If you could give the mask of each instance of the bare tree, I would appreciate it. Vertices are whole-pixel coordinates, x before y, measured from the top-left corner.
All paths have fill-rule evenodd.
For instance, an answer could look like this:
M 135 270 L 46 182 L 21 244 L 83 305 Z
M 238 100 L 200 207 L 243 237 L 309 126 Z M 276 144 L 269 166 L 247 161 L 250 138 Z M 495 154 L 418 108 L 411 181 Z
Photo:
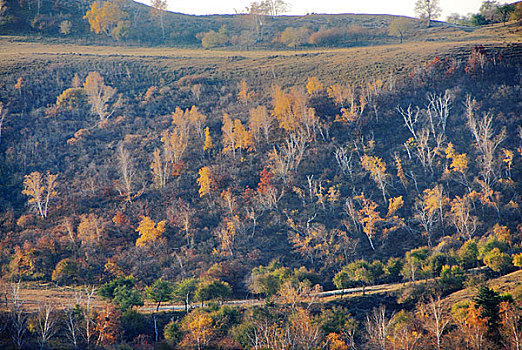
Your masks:
M 365 326 L 366 330 L 366 337 L 371 349 L 387 350 L 386 349 L 387 342 L 390 331 L 390 319 L 386 317 L 386 309 L 384 305 L 382 305 L 378 308 L 374 308 L 372 312 L 366 316 Z
M 290 171 L 296 171 L 304 155 L 306 148 L 306 136 L 298 132 L 298 134 L 291 134 L 287 139 L 284 145 L 278 150 L 275 148 L 270 153 L 271 167 L 275 174 L 281 177 L 286 185 Z
M 433 116 L 436 116 L 442 129 L 444 135 L 448 118 L 449 118 L 451 107 L 451 94 L 447 90 L 444 95 L 430 94 L 428 96 L 428 101 L 429 101 L 427 109 L 428 117 L 429 115 L 432 131 L 435 135 L 435 132 L 433 120 Z
M 427 331 L 433 335 L 435 341 L 436 349 L 440 350 L 442 347 L 442 336 L 448 325 L 449 321 L 444 314 L 442 302 L 439 295 L 435 297 L 430 297 L 428 304 L 422 304 L 419 306 L 418 313 L 421 321 L 424 327 Z
M 194 240 L 193 225 L 195 220 L 196 214 L 196 210 L 190 206 L 190 204 L 186 202 L 179 198 L 176 203 L 168 207 L 167 212 L 167 216 L 169 220 L 184 231 L 187 243 L 187 247 L 191 249 L 194 247 Z
M 264 17 L 266 14 L 266 9 L 263 4 L 256 1 L 251 2 L 249 7 L 246 8 L 246 12 L 249 20 L 251 24 L 252 35 L 255 41 L 261 39 L 263 35 Z
M 428 246 L 430 247 L 432 246 L 432 242 L 431 238 L 433 234 L 433 226 L 437 221 L 436 216 L 436 212 L 428 209 L 423 203 L 419 202 L 415 202 L 414 211 L 415 212 L 414 217 L 419 223 L 423 228 L 428 240 Z
M 352 176 L 353 167 L 352 160 L 353 156 L 353 152 L 349 152 L 349 155 L 347 147 L 341 147 L 343 146 L 339 147 L 336 147 L 334 154 L 337 162 L 341 170 L 344 174 L 348 174 Z
M 401 107 L 397 107 L 397 111 L 400 113 L 404 120 L 405 124 L 408 129 L 412 134 L 415 140 L 417 141 L 417 135 L 414 127 L 418 120 L 418 117 L 420 113 L 420 109 L 417 107 L 416 111 L 412 110 L 411 105 L 409 105 L 406 111 Z
M 132 202 L 132 197 L 134 190 L 135 181 L 136 173 L 131 155 L 129 151 L 125 148 L 123 144 L 120 144 L 118 148 L 117 155 L 117 160 L 118 168 L 120 175 L 120 180 L 118 184 L 118 189 L 121 195 L 126 197 L 128 202 Z
M 292 6 L 288 3 L 282 0 L 265 0 L 261 3 L 263 3 L 269 15 L 273 17 L 277 16 L 290 11 L 291 7 Z
M 28 315 L 26 311 L 23 306 L 23 302 L 20 298 L 20 282 L 12 284 L 11 292 L 12 291 L 11 299 L 10 320 L 10 327 L 11 335 L 13 342 L 17 349 L 21 349 L 23 347 L 25 340 L 25 336 L 28 330 L 27 327 Z
M 441 15 L 442 11 L 440 7 L 440 0 L 417 0 L 415 4 L 415 11 L 421 19 L 426 19 L 428 29 L 431 25 L 431 21 L 437 18 Z
M 435 141 L 436 144 L 432 146 L 433 142 L 430 142 L 431 138 L 430 137 L 432 134 L 429 128 L 424 128 L 421 132 L 418 138 L 417 147 L 417 155 L 421 163 L 424 168 L 428 167 L 433 175 L 433 165 L 435 158 L 439 152 L 441 148 L 444 138 L 442 134 L 439 135 Z
M 7 114 L 7 110 L 4 106 L 2 102 L 0 102 L 0 142 L 1 144 L 2 132 L 2 128 Z M 0 4 L 0 12 L 1 10 L 1 2 Z
M 255 234 L 255 231 L 257 227 L 257 221 L 259 217 L 263 214 L 263 212 L 262 208 L 258 208 L 258 206 L 254 204 L 252 206 L 248 207 L 245 209 L 246 213 L 246 218 L 252 221 L 252 231 L 250 237 L 253 238 Z
M 495 178 L 494 160 L 494 154 L 499 145 L 506 139 L 506 130 L 504 129 L 498 134 L 494 136 L 493 123 L 493 116 L 488 113 L 483 114 L 482 118 L 477 118 L 475 115 L 476 103 L 468 94 L 465 104 L 466 110 L 466 116 L 468 120 L 468 125 L 475 139 L 477 149 L 481 155 L 478 160 L 481 165 L 481 174 L 488 187 Z
M 518 350 L 522 350 L 522 334 L 521 311 L 521 306 L 519 301 L 517 302 L 507 302 L 502 313 L 502 324 L 504 332 L 507 341 L 511 347 L 508 349 Z
M 83 316 L 85 323 L 85 330 L 84 334 L 87 345 L 89 348 L 95 332 L 95 322 L 94 317 L 92 312 L 93 310 L 92 300 L 97 288 L 93 286 L 88 286 L 85 290 L 86 301 L 83 310 Z
M 81 322 L 80 313 L 80 309 L 76 307 L 68 307 L 64 309 L 64 315 L 65 319 L 64 319 L 66 327 L 66 336 L 74 347 L 75 349 L 78 348 L 80 337 L 80 320 Z
M 41 349 L 44 349 L 49 340 L 57 333 L 58 329 L 56 320 L 57 321 L 54 308 L 51 303 L 47 303 L 43 305 L 38 305 L 38 311 L 36 321 L 36 332 L 38 337 L 38 341 Z

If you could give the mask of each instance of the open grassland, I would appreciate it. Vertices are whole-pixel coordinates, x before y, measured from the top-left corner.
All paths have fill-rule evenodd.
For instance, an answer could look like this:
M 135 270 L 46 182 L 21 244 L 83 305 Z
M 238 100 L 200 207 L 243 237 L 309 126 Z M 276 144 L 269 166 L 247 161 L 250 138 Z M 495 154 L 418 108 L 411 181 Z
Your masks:
M 304 83 L 308 77 L 315 76 L 320 77 L 325 84 L 340 82 L 362 82 L 376 78 L 385 78 L 392 73 L 400 75 L 409 72 L 411 67 L 425 62 L 437 56 L 443 58 L 458 58 L 469 53 L 474 46 L 482 45 L 488 48 L 500 48 L 522 44 L 521 27 L 512 25 L 505 26 L 497 25 L 476 30 L 469 33 L 457 28 L 439 32 L 434 27 L 428 41 L 409 42 L 403 44 L 322 50 L 292 51 L 239 51 L 184 49 L 161 47 L 152 48 L 75 45 L 52 43 L 27 42 L 13 37 L 0 37 L 0 70 L 26 70 L 35 65 L 62 65 L 84 63 L 91 64 L 95 70 L 97 62 L 114 62 L 114 64 L 139 64 L 153 69 L 174 72 L 177 78 L 192 75 L 200 75 L 211 79 L 239 81 L 243 78 L 256 83 L 258 87 L 275 85 L 290 86 Z
M 62 309 L 75 306 L 77 304 L 84 304 L 87 300 L 86 295 L 88 286 L 58 286 L 48 283 L 20 283 L 19 295 L 19 299 L 22 303 L 25 309 L 32 311 L 37 309 L 39 305 L 43 305 L 47 303 L 52 303 L 55 308 Z M 5 284 L 0 290 L 2 294 L 2 299 L 0 305 L 0 309 L 5 308 L 5 296 L 11 301 L 13 286 Z M 98 309 L 107 304 L 102 300 L 97 295 L 92 295 L 91 304 Z

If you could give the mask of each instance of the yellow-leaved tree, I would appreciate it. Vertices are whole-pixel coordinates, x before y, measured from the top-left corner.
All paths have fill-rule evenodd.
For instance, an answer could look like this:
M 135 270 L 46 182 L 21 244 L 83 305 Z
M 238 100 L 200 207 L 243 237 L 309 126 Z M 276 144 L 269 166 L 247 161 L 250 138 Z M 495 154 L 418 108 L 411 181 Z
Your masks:
M 227 153 L 232 152 L 234 158 L 235 160 L 236 150 L 242 151 L 243 150 L 250 150 L 254 149 L 254 141 L 253 134 L 245 128 L 245 127 L 239 119 L 232 120 L 226 113 L 223 117 L 223 124 L 222 128 L 223 138 L 223 153 Z
M 109 109 L 109 103 L 118 90 L 109 86 L 105 85 L 103 77 L 97 72 L 90 72 L 87 77 L 83 86 L 85 92 L 91 105 L 92 113 L 98 116 L 101 122 L 112 116 L 118 104 L 117 102 L 112 104 L 111 109 Z
M 274 119 L 269 114 L 265 106 L 260 106 L 250 110 L 249 115 L 249 119 L 248 124 L 250 132 L 251 131 L 256 142 L 259 142 L 261 138 L 264 138 L 265 142 L 269 143 L 269 138 L 270 134 L 273 124 Z
M 81 216 L 81 221 L 77 229 L 77 235 L 80 240 L 82 245 L 93 245 L 98 242 L 99 242 L 103 235 L 104 228 L 105 224 L 103 222 L 101 218 L 92 213 Z
M 181 326 L 184 335 L 181 344 L 184 348 L 190 348 L 201 349 L 206 347 L 215 335 L 217 330 L 213 323 L 212 318 L 207 313 L 201 312 L 192 312 L 183 319 Z
M 459 235 L 470 241 L 477 228 L 478 224 L 478 218 L 472 214 L 473 203 L 472 202 L 472 194 L 466 194 L 461 197 L 457 196 L 452 200 L 450 204 L 451 206 L 449 215 L 451 220 L 455 226 Z
M 441 225 L 444 225 L 444 207 L 449 204 L 449 198 L 443 195 L 444 189 L 442 185 L 438 184 L 432 189 L 428 189 L 424 190 L 423 195 L 416 201 L 414 208 L 415 212 L 414 217 L 424 229 L 423 234 L 427 237 L 429 247 L 432 243 L 431 238 L 432 237 L 434 225 L 438 221 L 437 216 L 438 215 L 440 219 Z
M 156 224 L 151 218 L 147 217 L 142 217 L 138 227 L 135 231 L 139 233 L 139 237 L 136 242 L 136 247 L 142 247 L 147 245 L 152 242 L 156 241 L 161 237 L 165 230 L 165 221 L 161 221 Z
M 239 222 L 239 218 L 236 214 L 233 218 L 225 218 L 220 226 L 216 231 L 216 235 L 220 244 L 220 247 L 214 249 L 213 253 L 220 256 L 233 256 L 233 250 L 234 244 L 237 234 L 237 226 Z
M 162 132 L 161 140 L 163 145 L 163 150 L 157 149 L 153 152 L 153 160 L 150 166 L 154 179 L 154 183 L 157 188 L 164 188 L 166 185 L 171 175 L 174 175 L 176 167 L 182 166 L 182 158 L 188 146 L 188 137 L 184 128 L 176 126 L 172 132 L 168 131 L 169 130 Z
M 120 8 L 120 4 L 123 0 L 115 0 L 113 1 L 109 1 L 103 2 L 95 1 L 85 15 L 84 18 L 87 19 L 90 26 L 91 31 L 97 34 L 104 34 L 108 36 L 112 36 L 114 39 L 118 40 L 125 36 L 128 26 L 129 26 L 128 21 L 125 20 L 129 15 Z
M 236 141 L 234 133 L 234 124 L 232 120 L 228 114 L 224 114 L 223 117 L 222 133 L 223 137 L 223 153 L 227 153 L 231 150 L 234 158 L 235 158 Z
M 25 175 L 23 183 L 24 187 L 22 193 L 31 197 L 28 202 L 35 205 L 41 217 L 46 219 L 49 205 L 52 198 L 56 197 L 58 194 L 56 190 L 58 175 L 52 175 L 48 171 L 44 178 L 40 172 L 36 171 L 28 175 Z
M 253 91 L 251 91 L 245 79 L 243 79 L 239 84 L 239 91 L 237 97 L 238 101 L 242 102 L 244 104 L 248 104 L 249 101 L 252 100 L 255 94 Z
M 272 94 L 272 102 L 273 106 L 272 115 L 276 118 L 279 123 L 279 127 L 283 129 L 289 134 L 298 134 L 309 139 L 313 139 L 317 130 L 319 121 L 315 113 L 315 109 L 307 106 L 308 100 L 308 96 L 303 89 L 295 87 L 286 92 L 282 90 L 280 86 L 274 86 Z
M 211 187 L 212 183 L 212 174 L 209 167 L 205 166 L 199 170 L 199 176 L 197 180 L 198 185 L 200 186 L 199 193 L 200 197 L 202 197 L 209 194 L 210 192 Z
M 379 225 L 385 221 L 380 215 L 379 211 L 376 210 L 378 206 L 375 202 L 365 197 L 364 192 L 362 194 L 346 201 L 346 205 L 345 210 L 351 219 L 352 223 L 345 221 L 344 223 L 348 229 L 354 229 L 366 235 L 372 249 L 375 250 L 374 241 Z M 389 210 L 390 215 L 392 215 L 399 209 L 400 209 L 402 198 L 400 199 L 394 199 Z
M 361 159 L 362 164 L 363 168 L 369 172 L 371 176 L 377 184 L 382 193 L 385 202 L 387 201 L 386 196 L 386 188 L 388 176 L 386 173 L 386 164 L 381 158 L 372 156 L 364 155 Z
M 464 175 L 468 167 L 468 159 L 466 154 L 460 154 L 456 153 L 455 149 L 452 143 L 450 142 L 447 147 L 445 153 L 446 151 L 446 158 L 451 160 L 450 169 L 455 172 L 459 172 Z
M 334 100 L 337 104 L 344 108 L 344 102 L 346 101 L 351 102 L 352 105 L 355 101 L 355 91 L 352 85 L 348 85 L 335 84 L 328 87 L 327 90 L 328 96 Z
M 308 78 L 308 81 L 306 87 L 307 91 L 310 96 L 313 96 L 324 90 L 324 84 L 320 82 L 318 78 L 314 76 L 315 77 Z
M 204 131 L 205 135 L 205 139 L 203 149 L 205 151 L 210 150 L 214 147 L 212 138 L 210 134 L 209 127 L 206 127 Z

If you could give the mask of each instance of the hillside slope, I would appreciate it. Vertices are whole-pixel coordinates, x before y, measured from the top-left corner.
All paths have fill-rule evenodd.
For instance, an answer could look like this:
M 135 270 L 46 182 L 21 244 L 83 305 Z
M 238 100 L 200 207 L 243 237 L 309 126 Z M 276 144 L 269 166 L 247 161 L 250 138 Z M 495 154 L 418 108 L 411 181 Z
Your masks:
M 32 6 L 30 2 L 7 1 L 0 11 L 0 33 L 14 35 L 27 35 L 34 40 L 59 40 L 71 44 L 79 41 L 92 44 L 113 44 L 118 42 L 133 45 L 156 45 L 182 47 L 200 47 L 205 33 L 210 33 L 203 42 L 205 47 L 231 47 L 240 49 L 263 48 L 281 49 L 289 48 L 373 46 L 383 44 L 397 43 L 400 39 L 388 35 L 390 24 L 399 19 L 404 21 L 403 37 L 405 41 L 412 42 L 480 39 L 485 40 L 499 35 L 489 30 L 476 27 L 451 25 L 443 22 L 433 22 L 432 28 L 426 28 L 424 21 L 404 17 L 381 15 L 339 14 L 341 15 L 312 14 L 305 16 L 280 16 L 276 17 L 240 14 L 232 15 L 195 16 L 169 12 L 164 12 L 161 16 L 146 5 L 129 0 L 117 0 L 120 18 L 111 23 L 107 23 L 101 34 L 95 34 L 90 31 L 88 20 L 84 17 L 91 5 L 92 1 L 61 1 L 41 0 Z M 286 34 L 286 39 L 281 38 L 286 29 L 294 30 Z
M 374 348 L 373 324 L 389 324 L 390 337 L 381 338 L 385 348 L 434 348 L 437 340 L 425 311 L 431 297 L 445 296 L 472 284 L 505 275 L 493 285 L 500 290 L 517 282 L 519 273 L 508 275 L 521 266 L 522 222 L 522 45 L 518 26 L 506 25 L 460 33 L 455 28 L 443 35 L 432 27 L 429 39 L 399 44 L 317 50 L 211 50 L 91 44 L 92 38 L 56 40 L 51 37 L 3 36 L 0 40 L 0 270 L 4 286 L 20 280 L 33 288 L 18 295 L 16 287 L 5 291 L 6 310 L 0 310 L 0 348 L 24 347 L 18 334 L 27 334 L 29 347 L 38 347 L 39 331 L 23 333 L 45 314 L 33 312 L 37 306 L 62 310 L 56 327 L 61 329 L 49 347 L 70 348 L 92 344 L 108 348 L 116 343 L 136 347 L 154 342 L 171 348 L 191 346 L 194 325 L 204 324 L 212 335 L 206 343 L 207 349 L 302 348 L 333 348 L 332 340 Z M 499 324 L 487 332 L 484 318 L 471 303 L 460 318 L 445 316 L 451 326 L 442 336 L 445 349 L 467 349 L 471 341 L 487 339 L 473 348 L 494 348 L 513 339 Z M 321 290 L 373 287 L 372 294 L 317 304 L 314 296 Z M 174 300 L 175 304 L 198 303 L 207 307 L 165 314 L 139 312 Z M 259 299 L 263 301 L 240 309 L 223 305 L 223 301 Z M 470 290 L 451 295 L 445 305 L 472 295 Z M 516 323 L 522 316 L 518 295 L 512 305 Z M 252 342 L 259 333 L 273 334 L 262 344 Z M 80 329 L 81 338 L 71 340 L 70 330 Z M 483 288 L 497 302 L 503 297 Z M 478 277 L 465 274 L 467 270 L 478 271 Z M 303 340 L 288 335 L 311 336 Z M 473 321 L 474 329 L 462 327 Z

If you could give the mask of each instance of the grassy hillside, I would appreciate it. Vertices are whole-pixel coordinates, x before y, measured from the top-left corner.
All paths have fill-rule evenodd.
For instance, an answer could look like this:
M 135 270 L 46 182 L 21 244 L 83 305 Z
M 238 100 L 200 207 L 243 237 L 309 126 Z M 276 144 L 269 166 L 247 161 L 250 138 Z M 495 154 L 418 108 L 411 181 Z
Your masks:
M 130 0 L 118 0 L 114 2 L 118 10 L 118 14 L 112 22 L 108 21 L 100 33 L 95 34 L 85 16 L 93 2 L 88 0 L 60 1 L 40 0 L 31 5 L 32 1 L 23 2 L 7 1 L 0 10 L 0 33 L 4 34 L 29 36 L 29 40 L 60 41 L 70 44 L 80 41 L 86 44 L 105 44 L 189 47 L 221 47 L 239 49 L 285 49 L 289 48 L 302 49 L 332 47 L 372 46 L 384 44 L 393 44 L 399 42 L 399 38 L 388 33 L 392 22 L 402 20 L 403 35 L 405 42 L 444 41 L 448 40 L 457 41 L 476 39 L 499 38 L 497 33 L 477 27 L 449 24 L 442 22 L 433 22 L 432 28 L 426 28 L 424 20 L 396 16 L 376 15 L 342 14 L 338 15 L 314 14 L 303 16 L 275 16 L 238 14 L 228 15 L 195 16 L 169 12 L 158 13 L 153 11 L 150 7 Z M 294 30 L 283 39 L 282 34 L 288 29 Z

